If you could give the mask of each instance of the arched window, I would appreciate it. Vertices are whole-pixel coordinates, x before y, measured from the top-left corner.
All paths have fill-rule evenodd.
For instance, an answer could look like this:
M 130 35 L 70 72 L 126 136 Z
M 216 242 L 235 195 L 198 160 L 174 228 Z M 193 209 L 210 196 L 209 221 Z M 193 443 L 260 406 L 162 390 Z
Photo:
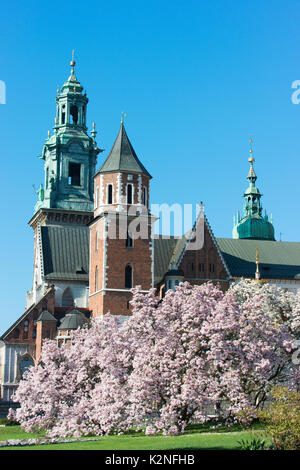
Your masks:
M 113 188 L 112 184 L 109 184 L 107 187 L 107 202 L 108 204 L 112 204 L 113 202 Z
M 34 362 L 32 358 L 30 356 L 26 355 L 20 359 L 19 365 L 19 369 L 21 377 L 21 379 L 24 373 L 30 366 L 34 366 Z
M 73 307 L 74 303 L 74 301 L 71 289 L 69 288 L 67 288 L 64 292 L 62 296 L 62 306 L 65 307 Z
M 132 184 L 128 184 L 127 187 L 127 204 L 132 204 L 133 202 L 133 188 Z
M 65 124 L 65 114 L 66 116 L 65 109 L 65 105 L 62 105 L 61 120 L 61 124 Z
M 78 109 L 76 105 L 72 105 L 70 108 L 70 123 L 76 125 L 78 121 Z
M 132 267 L 131 265 L 127 265 L 125 269 L 125 288 L 132 288 Z

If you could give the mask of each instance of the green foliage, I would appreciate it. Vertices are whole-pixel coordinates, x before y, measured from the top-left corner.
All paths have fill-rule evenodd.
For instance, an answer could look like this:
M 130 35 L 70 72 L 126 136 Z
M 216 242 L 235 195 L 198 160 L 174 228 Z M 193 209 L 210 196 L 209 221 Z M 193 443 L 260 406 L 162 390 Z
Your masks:
M 238 441 L 239 446 L 239 450 L 264 450 L 266 449 L 265 444 L 266 446 L 265 440 L 260 438 L 261 437 L 254 437 L 248 440 L 241 439 L 243 440 Z
M 0 425 L 10 426 L 14 426 L 19 424 L 18 422 L 11 420 L 7 418 L 0 418 Z
M 249 407 L 242 410 L 237 414 L 237 418 L 240 424 L 245 428 L 250 428 L 255 420 L 257 416 L 257 412 L 253 407 Z
M 300 393 L 289 389 L 283 386 L 276 386 L 271 391 L 273 400 L 268 408 L 259 412 L 259 417 L 266 425 L 265 431 L 271 438 L 275 449 L 280 450 L 300 450 Z

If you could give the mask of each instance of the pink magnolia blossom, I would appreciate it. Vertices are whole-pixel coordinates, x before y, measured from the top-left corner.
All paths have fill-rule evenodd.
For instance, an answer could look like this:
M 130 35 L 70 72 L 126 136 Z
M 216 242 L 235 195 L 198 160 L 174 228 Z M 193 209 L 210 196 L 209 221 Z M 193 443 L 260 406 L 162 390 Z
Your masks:
M 225 294 L 210 282 L 196 287 L 184 282 L 173 291 L 168 291 L 163 300 L 156 297 L 154 288 L 147 294 L 142 294 L 139 288 L 133 289 L 132 316 L 120 326 L 114 316 L 107 314 L 99 320 L 93 320 L 89 328 L 79 329 L 73 333 L 71 346 L 58 347 L 55 341 L 45 341 L 40 362 L 26 373 L 13 398 L 22 406 L 10 414 L 28 431 L 43 429 L 51 436 L 77 436 L 93 434 L 97 435 L 113 433 L 119 434 L 133 428 L 151 434 L 161 431 L 165 434 L 182 433 L 189 422 L 206 420 L 209 414 L 217 412 L 221 418 L 236 417 L 240 411 L 261 406 L 268 395 L 271 386 L 282 381 L 295 384 L 300 374 L 291 362 L 292 344 L 299 329 L 299 297 L 242 280 L 240 285 L 233 285 Z

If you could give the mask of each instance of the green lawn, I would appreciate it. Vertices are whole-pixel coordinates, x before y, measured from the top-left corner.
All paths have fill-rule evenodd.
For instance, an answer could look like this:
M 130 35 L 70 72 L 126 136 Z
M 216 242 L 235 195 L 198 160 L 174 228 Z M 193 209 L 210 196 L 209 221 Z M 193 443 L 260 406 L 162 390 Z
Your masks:
M 160 435 L 152 436 L 146 436 L 141 433 L 117 436 L 107 436 L 99 437 L 99 442 L 92 441 L 86 442 L 44 445 L 12 447 L 1 448 L 1 450 L 95 450 L 197 450 L 237 450 L 239 447 L 238 441 L 242 439 L 249 439 L 255 435 L 263 436 L 263 432 L 258 425 L 250 431 L 241 430 L 240 428 L 222 428 L 214 430 L 204 426 L 191 426 L 184 435 L 176 436 L 164 436 Z M 33 433 L 26 433 L 18 426 L 8 426 L 10 427 L 0 428 L 0 440 L 11 439 L 23 439 L 33 437 L 38 437 L 38 435 Z

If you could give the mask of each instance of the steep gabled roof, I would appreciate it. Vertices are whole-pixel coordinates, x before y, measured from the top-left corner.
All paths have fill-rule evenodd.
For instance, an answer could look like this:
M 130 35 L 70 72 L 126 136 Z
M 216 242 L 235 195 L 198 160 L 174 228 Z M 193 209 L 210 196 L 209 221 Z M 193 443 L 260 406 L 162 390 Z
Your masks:
M 55 295 L 55 289 L 53 285 L 46 290 L 46 291 L 44 295 L 37 303 L 30 306 L 14 323 L 10 326 L 8 330 L 4 332 L 0 338 L 0 340 L 4 341 L 8 339 L 10 335 L 18 325 L 28 318 L 28 320 L 32 314 L 33 318 L 38 315 L 38 311 L 40 311 L 43 305 L 46 304 L 49 299 Z M 26 340 L 23 341 L 26 342 Z
M 151 176 L 140 161 L 137 156 L 132 146 L 125 130 L 124 125 L 122 121 L 118 135 L 112 148 L 107 158 L 100 168 L 97 173 L 104 173 L 108 172 L 121 171 L 142 173 L 151 177 Z
M 201 214 L 200 212 L 191 231 L 180 237 L 155 236 L 154 241 L 154 283 L 155 285 L 162 281 L 167 271 L 170 269 L 172 262 L 179 267 L 181 261 L 188 248 L 191 239 L 193 241 L 193 233 L 195 233 L 201 222 Z M 230 277 L 230 273 L 222 252 L 221 251 L 208 221 L 207 217 L 203 214 L 204 218 L 202 220 L 210 236 L 223 265 L 228 278 Z

